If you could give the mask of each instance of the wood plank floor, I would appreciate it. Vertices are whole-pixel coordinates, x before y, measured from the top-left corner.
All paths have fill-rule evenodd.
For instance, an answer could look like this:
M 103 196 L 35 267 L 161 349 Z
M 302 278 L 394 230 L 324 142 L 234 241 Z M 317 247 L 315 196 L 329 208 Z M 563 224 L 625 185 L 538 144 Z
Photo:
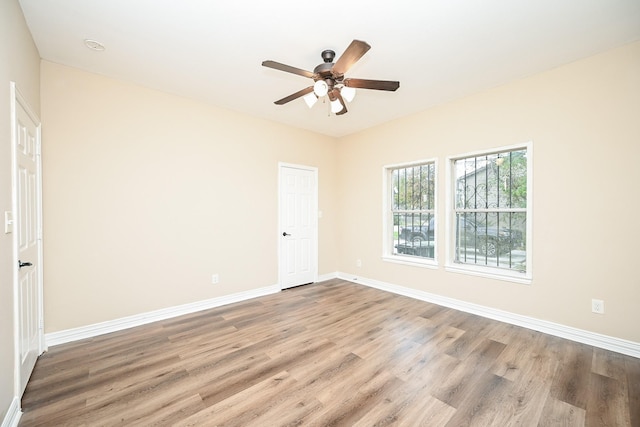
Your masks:
M 634 358 L 336 279 L 267 296 L 89 339 L 53 347 L 39 359 L 22 401 L 24 414 L 19 426 L 298 426 L 640 426 L 640 359 Z

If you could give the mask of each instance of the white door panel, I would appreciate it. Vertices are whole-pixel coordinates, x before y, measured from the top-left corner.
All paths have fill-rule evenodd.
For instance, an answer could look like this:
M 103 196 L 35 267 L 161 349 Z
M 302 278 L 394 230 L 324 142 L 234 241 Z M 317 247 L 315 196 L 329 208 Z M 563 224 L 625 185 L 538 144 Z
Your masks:
M 15 96 L 12 111 L 14 115 L 13 151 L 14 183 L 14 218 L 16 277 L 16 296 L 18 313 L 16 313 L 17 354 L 19 363 L 16 388 L 19 395 L 23 393 L 38 356 L 43 351 L 41 322 L 42 316 L 41 231 L 40 160 L 40 135 L 39 122 L 34 115 L 29 113 L 25 102 L 14 89 Z
M 316 281 L 317 271 L 317 175 L 316 169 L 296 166 L 280 165 L 280 224 L 279 239 L 281 239 L 280 248 L 280 280 L 281 288 L 286 288 Z

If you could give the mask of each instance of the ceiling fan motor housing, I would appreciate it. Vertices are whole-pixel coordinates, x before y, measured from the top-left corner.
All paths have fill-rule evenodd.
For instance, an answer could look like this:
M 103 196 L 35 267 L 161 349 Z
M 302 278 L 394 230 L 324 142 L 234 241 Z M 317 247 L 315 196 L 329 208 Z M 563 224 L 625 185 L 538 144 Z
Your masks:
M 320 54 L 324 62 L 314 68 L 314 81 L 322 80 L 321 79 L 325 81 L 330 88 L 334 86 L 336 82 L 342 80 L 343 75 L 335 75 L 333 72 L 335 54 L 334 50 L 325 50 Z
M 324 78 L 331 77 L 332 75 L 332 69 L 334 64 L 330 62 L 328 63 L 323 63 L 319 65 L 314 68 L 314 74 L 318 76 L 320 78 Z

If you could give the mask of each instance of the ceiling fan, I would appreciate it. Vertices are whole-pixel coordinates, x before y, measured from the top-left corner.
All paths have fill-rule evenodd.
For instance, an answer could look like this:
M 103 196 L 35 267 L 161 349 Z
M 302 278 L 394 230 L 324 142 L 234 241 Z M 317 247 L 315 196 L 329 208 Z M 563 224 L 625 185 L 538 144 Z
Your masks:
M 329 96 L 331 111 L 337 115 L 341 115 L 347 112 L 345 101 L 350 102 L 355 95 L 355 88 L 391 91 L 397 90 L 399 86 L 399 81 L 372 80 L 352 78 L 345 78 L 344 74 L 372 47 L 368 43 L 358 40 L 353 40 L 338 60 L 334 63 L 335 54 L 334 50 L 325 50 L 320 54 L 324 62 L 316 67 L 312 72 L 269 60 L 262 62 L 263 66 L 313 79 L 315 84 L 274 102 L 278 105 L 283 105 L 302 96 L 310 108 L 314 105 L 318 98 Z

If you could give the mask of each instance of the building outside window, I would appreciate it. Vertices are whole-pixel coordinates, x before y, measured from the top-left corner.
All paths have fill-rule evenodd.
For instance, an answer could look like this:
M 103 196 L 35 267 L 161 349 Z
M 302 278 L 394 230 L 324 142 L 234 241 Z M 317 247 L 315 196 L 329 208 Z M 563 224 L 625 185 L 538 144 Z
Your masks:
M 452 249 L 449 253 L 453 262 L 448 264 L 454 268 L 459 267 L 468 271 L 484 274 L 530 279 L 530 197 L 530 144 L 491 152 L 469 155 L 450 159 L 452 170 L 453 213 L 450 222 L 449 244 Z

